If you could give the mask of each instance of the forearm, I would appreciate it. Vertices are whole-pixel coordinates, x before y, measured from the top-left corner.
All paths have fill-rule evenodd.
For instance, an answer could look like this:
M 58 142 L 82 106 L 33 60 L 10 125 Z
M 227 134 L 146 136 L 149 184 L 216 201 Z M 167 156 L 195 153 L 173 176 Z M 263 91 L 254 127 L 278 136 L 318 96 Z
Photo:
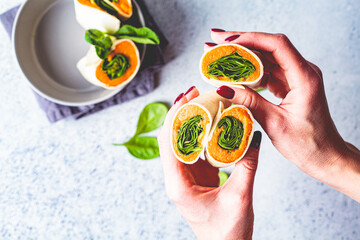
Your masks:
M 335 159 L 332 164 L 322 176 L 319 180 L 329 185 L 360 203 L 360 152 L 357 148 L 350 144 L 346 142 L 346 148 L 343 154 L 334 156 Z

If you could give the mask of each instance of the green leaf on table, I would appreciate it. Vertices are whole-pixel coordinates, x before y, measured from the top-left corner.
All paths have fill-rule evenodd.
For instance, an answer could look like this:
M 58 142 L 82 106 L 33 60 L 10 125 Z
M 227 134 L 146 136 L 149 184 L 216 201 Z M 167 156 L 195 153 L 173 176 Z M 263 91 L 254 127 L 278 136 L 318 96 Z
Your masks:
M 160 155 L 159 150 L 158 142 L 156 137 L 142 136 L 135 136 L 127 142 L 122 144 L 114 144 L 112 145 L 119 146 L 125 146 L 128 150 L 130 154 L 137 158 L 142 159 L 150 159 L 158 157 Z
M 122 144 L 112 144 L 115 146 L 125 146 L 128 150 L 130 154 L 137 158 L 142 159 L 150 159 L 158 157 L 160 155 L 159 150 L 158 142 L 156 137 L 144 136 L 138 136 L 141 134 L 149 132 L 154 130 L 160 127 L 163 123 L 165 119 L 168 109 L 166 105 L 162 103 L 151 103 L 145 106 L 141 113 L 138 121 L 137 128 L 135 135 L 128 141 Z
M 144 44 L 153 44 L 158 45 L 160 42 L 159 38 L 155 32 L 150 29 L 146 27 L 137 28 L 130 25 L 124 25 L 118 29 L 114 34 L 111 34 L 114 36 L 118 39 L 129 39 L 137 43 Z
M 142 111 L 139 118 L 137 125 L 137 129 L 135 135 L 136 136 L 145 133 L 150 132 L 160 127 L 163 123 L 165 119 L 168 109 L 166 105 L 162 103 L 151 103 L 146 106 L 145 107 Z
M 220 181 L 219 187 L 220 186 L 221 186 L 226 182 L 229 177 L 227 173 L 221 171 L 220 170 L 218 174 Z
M 88 29 L 85 33 L 85 40 L 89 43 L 95 46 L 95 48 L 96 52 L 99 57 L 99 58 L 104 59 L 107 57 L 110 52 L 112 44 L 112 42 L 109 36 L 105 33 L 96 29 Z

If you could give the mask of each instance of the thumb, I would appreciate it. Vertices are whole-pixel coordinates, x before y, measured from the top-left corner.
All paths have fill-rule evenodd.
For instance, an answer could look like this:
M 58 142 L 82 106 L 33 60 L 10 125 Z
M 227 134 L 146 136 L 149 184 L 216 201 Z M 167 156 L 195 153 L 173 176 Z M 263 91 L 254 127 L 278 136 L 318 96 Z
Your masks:
M 279 107 L 273 104 L 265 99 L 259 94 L 253 90 L 247 87 L 242 88 L 238 87 L 229 87 L 224 85 L 218 88 L 217 91 L 218 94 L 223 97 L 229 99 L 229 101 L 235 104 L 244 105 L 251 111 L 255 118 L 266 132 L 268 133 L 269 130 L 271 130 L 271 124 L 275 122 L 279 116 Z
M 256 131 L 254 134 L 253 139 L 249 148 L 244 158 L 237 163 L 227 182 L 223 185 L 224 187 L 224 191 L 228 191 L 232 194 L 239 194 L 244 198 L 250 200 L 252 199 L 253 187 L 255 175 L 257 169 L 258 161 L 259 149 L 262 136 L 261 131 Z

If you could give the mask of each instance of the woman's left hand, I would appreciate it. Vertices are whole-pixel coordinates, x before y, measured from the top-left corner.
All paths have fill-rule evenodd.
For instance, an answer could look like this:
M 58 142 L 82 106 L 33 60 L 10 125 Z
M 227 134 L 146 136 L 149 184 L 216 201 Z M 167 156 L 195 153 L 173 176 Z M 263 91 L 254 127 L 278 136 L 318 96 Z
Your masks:
M 170 110 L 167 116 L 158 138 L 160 149 L 160 156 L 162 161 L 164 173 L 166 189 L 169 197 L 178 207 L 181 213 L 189 223 L 199 239 L 251 239 L 252 235 L 254 218 L 252 202 L 253 187 L 254 179 L 257 167 L 259 148 L 261 140 L 261 132 L 255 132 L 251 146 L 243 159 L 237 163 L 230 177 L 225 184 L 219 187 L 218 168 L 214 168 L 205 160 L 199 159 L 196 163 L 191 165 L 185 164 L 177 160 L 172 151 L 170 143 L 171 125 L 174 115 L 178 108 L 199 95 L 198 89 L 192 87 L 186 94 L 180 95 L 174 105 Z

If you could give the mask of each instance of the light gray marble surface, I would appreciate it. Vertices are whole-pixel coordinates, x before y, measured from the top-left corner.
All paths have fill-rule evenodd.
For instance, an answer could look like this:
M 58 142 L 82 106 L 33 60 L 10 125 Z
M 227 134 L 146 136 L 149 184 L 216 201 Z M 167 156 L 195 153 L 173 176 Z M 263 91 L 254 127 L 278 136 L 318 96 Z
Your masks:
M 79 120 L 67 119 L 51 125 L 38 107 L 32 92 L 16 67 L 12 53 L 11 44 L 4 30 L 0 27 L 0 81 L 1 85 L 0 110 L 0 239 L 195 239 L 194 234 L 189 226 L 166 196 L 160 160 L 141 161 L 130 156 L 124 148 L 111 146 L 112 142 L 122 142 L 132 136 L 141 108 L 152 101 L 171 103 L 181 91 L 185 91 L 194 84 L 202 91 L 212 89 L 199 78 L 198 63 L 205 41 L 209 41 L 210 28 L 215 27 L 231 30 L 275 32 L 286 33 L 303 55 L 322 69 L 330 110 L 339 131 L 345 139 L 360 147 L 360 97 L 360 4 L 359 0 L 345 1 L 237 1 L 146 0 L 150 11 L 170 42 L 166 52 L 168 63 L 157 76 L 158 86 L 154 92 L 121 105 L 113 107 Z M 255 224 L 254 239 L 360 239 L 360 205 L 349 198 L 303 173 L 278 153 L 268 138 L 264 137 L 261 149 L 260 162 L 255 184 L 254 197 Z M 21 0 L 9 1 L 0 0 L 0 13 L 18 4 Z M 272 101 L 278 101 L 266 91 L 264 96 Z

